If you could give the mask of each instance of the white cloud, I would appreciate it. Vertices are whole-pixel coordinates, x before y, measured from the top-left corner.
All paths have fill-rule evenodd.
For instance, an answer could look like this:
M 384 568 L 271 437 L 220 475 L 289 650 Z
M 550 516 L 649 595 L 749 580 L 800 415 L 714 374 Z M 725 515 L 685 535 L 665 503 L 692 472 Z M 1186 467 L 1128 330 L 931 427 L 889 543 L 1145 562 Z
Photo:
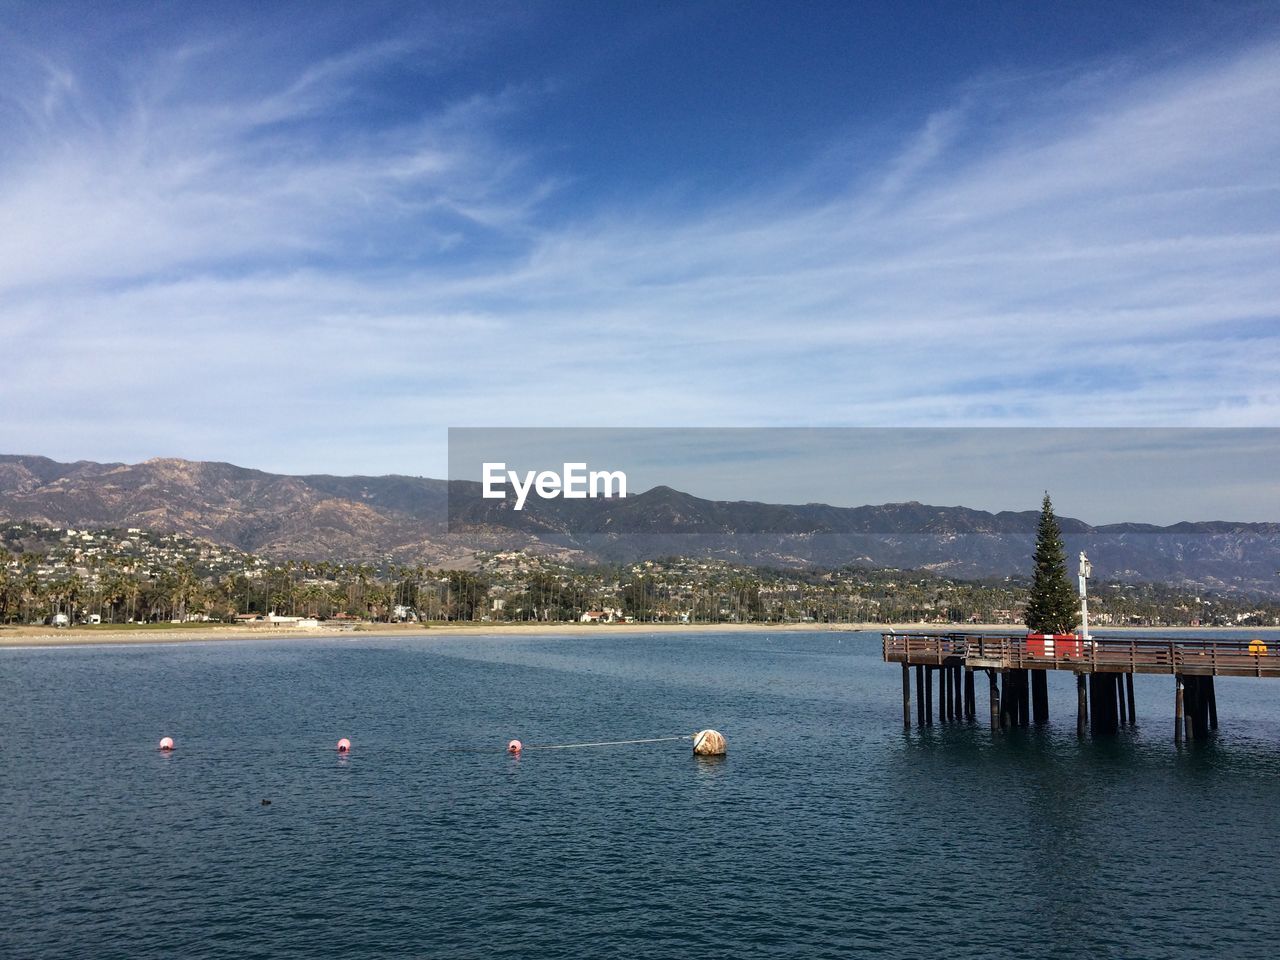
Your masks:
M 8 130 L 24 139 L 0 161 L 0 316 L 8 360 L 1 448 L 71 457 L 133 458 L 172 453 L 295 470 L 443 472 L 444 427 L 452 425 L 1279 424 L 1280 182 L 1272 163 L 1280 151 L 1280 49 L 1271 45 L 1146 74 L 1131 68 L 1054 79 L 1069 95 L 972 85 L 929 114 L 891 157 L 862 159 L 879 174 L 828 184 L 823 200 L 800 203 L 788 172 L 739 201 L 690 212 L 655 195 L 573 216 L 550 215 L 574 178 L 504 140 L 505 118 L 555 89 L 535 84 L 496 95 L 469 94 L 409 122 L 355 129 L 334 121 L 375 71 L 405 54 L 403 44 L 376 44 L 300 67 L 265 93 L 203 97 L 197 68 L 219 53 L 215 43 L 161 58 L 131 89 L 92 92 L 72 68 L 50 63 L 16 92 Z

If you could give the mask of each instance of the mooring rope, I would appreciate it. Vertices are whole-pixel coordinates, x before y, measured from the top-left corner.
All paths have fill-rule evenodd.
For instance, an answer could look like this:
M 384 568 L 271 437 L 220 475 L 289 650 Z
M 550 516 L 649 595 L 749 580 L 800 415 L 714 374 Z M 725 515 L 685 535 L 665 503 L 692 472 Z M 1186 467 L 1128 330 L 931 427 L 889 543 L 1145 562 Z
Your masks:
M 643 739 L 608 741 L 552 745 L 524 745 L 522 750 L 549 750 L 620 745 L 625 745 L 688 740 L 693 740 L 693 735 L 682 735 Z

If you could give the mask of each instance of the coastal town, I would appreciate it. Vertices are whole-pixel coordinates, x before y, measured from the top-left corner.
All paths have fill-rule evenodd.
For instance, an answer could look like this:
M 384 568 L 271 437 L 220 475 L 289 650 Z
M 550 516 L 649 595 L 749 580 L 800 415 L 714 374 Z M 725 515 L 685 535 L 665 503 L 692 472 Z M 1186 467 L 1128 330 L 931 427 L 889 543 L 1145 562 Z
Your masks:
M 1030 580 L 1013 576 L 966 581 L 930 571 L 859 567 L 785 569 L 753 567 L 715 559 L 670 557 L 620 565 L 575 566 L 530 550 L 481 552 L 469 569 L 398 565 L 388 557 L 364 562 L 268 558 L 194 537 L 140 529 L 82 529 L 12 521 L 0 527 L 0 624 L 42 624 L 55 627 L 174 623 L 235 623 L 284 627 L 394 622 L 545 623 L 793 624 L 822 623 L 1021 624 Z M 1091 586 L 1091 615 L 1097 627 L 1260 627 L 1280 625 L 1280 602 L 1248 594 L 1161 584 L 1099 581 Z

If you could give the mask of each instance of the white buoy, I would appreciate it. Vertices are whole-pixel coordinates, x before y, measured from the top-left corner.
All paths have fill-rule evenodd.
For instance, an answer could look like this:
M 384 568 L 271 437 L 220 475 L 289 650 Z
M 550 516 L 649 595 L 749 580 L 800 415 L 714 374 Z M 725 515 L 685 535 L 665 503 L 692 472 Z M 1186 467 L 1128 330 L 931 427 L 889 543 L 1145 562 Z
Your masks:
M 724 736 L 716 730 L 707 729 L 699 732 L 694 736 L 693 745 L 694 754 L 700 756 L 717 756 L 724 755 L 727 750 L 727 744 Z

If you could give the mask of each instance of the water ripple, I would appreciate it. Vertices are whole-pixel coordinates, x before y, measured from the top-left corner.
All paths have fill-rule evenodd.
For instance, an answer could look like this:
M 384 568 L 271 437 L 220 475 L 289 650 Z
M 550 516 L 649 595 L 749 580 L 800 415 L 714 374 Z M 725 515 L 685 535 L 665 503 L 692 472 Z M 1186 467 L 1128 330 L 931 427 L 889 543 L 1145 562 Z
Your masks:
M 5 717 L 0 843 L 8 921 L 0 930 L 0 955 L 18 957 L 576 957 L 1121 956 L 1125 957 L 1272 956 L 1280 927 L 1267 896 L 1280 879 L 1280 854 L 1269 838 L 1280 757 L 1280 727 L 1264 682 L 1221 682 L 1222 734 L 1214 743 L 1174 746 L 1168 678 L 1138 678 L 1139 728 L 1109 742 L 1075 739 L 1073 685 L 1051 678 L 1055 722 L 1046 730 L 996 735 L 979 724 L 901 731 L 898 671 L 881 664 L 874 635 L 663 636 L 647 639 L 468 638 L 2 652 Z M 507 738 L 546 743 L 685 734 L 711 724 L 729 735 L 730 756 L 707 763 L 679 742 L 504 755 Z M 179 739 L 170 757 L 153 749 L 162 733 Z M 349 758 L 332 751 L 339 735 L 354 741 Z

